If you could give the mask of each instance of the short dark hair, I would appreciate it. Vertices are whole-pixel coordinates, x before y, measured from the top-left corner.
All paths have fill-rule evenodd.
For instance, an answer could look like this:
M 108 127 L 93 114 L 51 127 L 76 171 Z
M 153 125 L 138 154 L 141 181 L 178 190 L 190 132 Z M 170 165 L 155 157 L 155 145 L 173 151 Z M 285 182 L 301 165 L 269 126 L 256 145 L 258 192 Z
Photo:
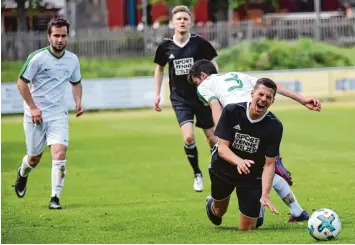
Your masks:
M 216 74 L 218 73 L 216 68 L 214 64 L 210 61 L 205 59 L 203 59 L 195 62 L 192 66 L 189 71 L 188 78 L 188 82 L 191 83 L 192 83 L 192 78 L 195 77 L 200 77 L 202 72 L 206 73 L 208 75 Z
M 67 34 L 69 34 L 69 29 L 70 25 L 67 20 L 66 20 L 62 18 L 52 18 L 49 22 L 47 26 L 47 31 L 49 36 L 52 32 L 52 27 L 54 26 L 59 28 L 65 26 L 67 27 Z
M 255 85 L 254 89 L 258 88 L 261 85 L 263 85 L 269 88 L 273 89 L 274 93 L 274 97 L 275 96 L 277 91 L 277 87 L 276 83 L 272 80 L 268 78 L 261 78 L 257 80 Z

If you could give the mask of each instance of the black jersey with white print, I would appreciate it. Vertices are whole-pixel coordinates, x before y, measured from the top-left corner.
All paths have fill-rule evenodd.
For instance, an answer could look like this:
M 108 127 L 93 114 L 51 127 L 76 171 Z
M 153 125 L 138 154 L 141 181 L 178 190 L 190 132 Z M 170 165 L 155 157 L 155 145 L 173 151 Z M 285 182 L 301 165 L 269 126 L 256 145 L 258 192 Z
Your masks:
M 255 120 L 251 119 L 248 111 L 250 102 L 242 102 L 244 103 L 229 104 L 224 108 L 218 124 L 215 131 L 215 135 L 220 138 L 230 142 L 230 149 L 238 156 L 243 159 L 249 159 L 255 162 L 250 169 L 250 174 L 239 174 L 236 166 L 224 160 L 217 154 L 213 154 L 213 160 L 212 162 L 213 168 L 231 177 L 239 179 L 261 179 L 262 174 L 265 163 L 265 157 L 275 157 L 279 155 L 279 149 L 283 131 L 282 123 L 279 120 L 272 112 L 268 111 L 260 118 Z
M 211 60 L 217 56 L 216 50 L 214 48 L 210 43 L 199 35 L 191 34 L 188 40 L 180 46 L 173 38 L 166 38 L 157 48 L 154 60 L 155 63 L 164 66 L 168 63 L 169 65 L 169 85 L 172 99 L 185 101 L 194 100 L 198 100 L 197 95 L 197 90 L 196 85 L 189 84 L 187 80 L 187 76 L 192 65 L 198 60 L 204 59 Z

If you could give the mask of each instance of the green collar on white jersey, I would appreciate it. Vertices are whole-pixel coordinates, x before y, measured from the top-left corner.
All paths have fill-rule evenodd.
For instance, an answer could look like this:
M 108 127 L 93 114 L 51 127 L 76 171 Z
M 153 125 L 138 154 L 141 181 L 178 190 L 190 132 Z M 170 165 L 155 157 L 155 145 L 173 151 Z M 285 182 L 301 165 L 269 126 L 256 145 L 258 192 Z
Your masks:
M 61 56 L 57 56 L 54 54 L 52 52 L 50 48 L 50 46 L 48 46 L 47 49 L 51 55 L 58 59 L 62 58 L 64 56 L 65 52 L 65 50 L 63 50 L 63 52 Z

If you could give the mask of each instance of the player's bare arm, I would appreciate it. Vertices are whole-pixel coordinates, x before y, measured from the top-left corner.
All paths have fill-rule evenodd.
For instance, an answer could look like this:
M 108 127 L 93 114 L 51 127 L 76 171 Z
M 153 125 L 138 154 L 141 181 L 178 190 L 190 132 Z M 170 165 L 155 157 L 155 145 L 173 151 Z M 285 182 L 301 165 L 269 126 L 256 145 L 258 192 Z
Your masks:
M 28 84 L 20 78 L 19 78 L 17 82 L 17 85 L 20 93 L 22 97 L 28 106 L 29 106 L 33 123 L 40 124 L 42 123 L 42 113 L 40 109 L 35 104 L 31 94 L 30 91 Z
M 210 86 L 206 86 L 208 85 L 202 83 L 201 79 L 192 78 L 190 83 L 192 83 L 198 86 L 197 91 L 198 96 L 202 102 L 206 105 L 210 107 L 215 127 L 217 125 L 222 113 L 223 109 L 223 108 L 219 100 L 217 95 L 211 90 Z M 204 74 L 205 77 L 209 76 L 206 74 Z
M 262 175 L 262 196 L 260 200 L 261 203 L 269 208 L 272 213 L 278 214 L 278 212 L 274 204 L 271 203 L 270 198 L 270 191 L 272 186 L 273 178 L 275 174 L 275 165 L 276 157 L 271 158 L 267 157 L 265 159 L 265 164 Z
M 319 100 L 318 99 L 305 97 L 300 94 L 295 92 L 280 84 L 277 84 L 277 92 L 282 95 L 290 98 L 298 102 L 306 107 L 311 110 L 318 111 L 322 110 L 321 109 L 321 104 Z
M 236 166 L 238 170 L 239 174 L 249 174 L 250 172 L 249 168 L 251 167 L 251 164 L 255 164 L 253 160 L 243 159 L 238 156 L 231 151 L 229 147 L 230 143 L 229 141 L 222 139 L 219 138 L 219 142 L 218 151 L 219 156 L 228 162 Z
M 219 71 L 219 67 L 215 59 L 212 59 L 211 61 L 215 66 L 218 73 Z
M 212 99 L 210 102 L 209 106 L 210 106 L 212 113 L 214 124 L 215 125 L 217 125 L 222 113 L 223 109 L 218 99 Z
M 84 112 L 84 109 L 82 105 L 82 86 L 81 82 L 77 82 L 79 83 L 72 84 L 72 91 L 73 97 L 76 107 L 76 117 L 77 117 L 81 116 Z
M 161 109 L 159 105 L 160 101 L 160 94 L 163 81 L 164 71 L 164 66 L 157 65 L 155 71 L 154 75 L 155 87 L 155 94 L 154 109 L 159 112 L 161 111 Z

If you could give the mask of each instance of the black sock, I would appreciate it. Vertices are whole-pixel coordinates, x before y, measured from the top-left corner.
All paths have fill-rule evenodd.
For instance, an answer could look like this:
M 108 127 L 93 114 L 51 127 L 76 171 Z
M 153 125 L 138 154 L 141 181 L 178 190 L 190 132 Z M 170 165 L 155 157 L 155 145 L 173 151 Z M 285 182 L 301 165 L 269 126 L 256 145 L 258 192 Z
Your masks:
M 193 169 L 195 175 L 196 174 L 201 173 L 201 171 L 198 165 L 198 152 L 197 148 L 195 144 L 191 144 L 191 145 L 184 144 L 184 147 L 185 153 L 188 159 L 190 164 Z

